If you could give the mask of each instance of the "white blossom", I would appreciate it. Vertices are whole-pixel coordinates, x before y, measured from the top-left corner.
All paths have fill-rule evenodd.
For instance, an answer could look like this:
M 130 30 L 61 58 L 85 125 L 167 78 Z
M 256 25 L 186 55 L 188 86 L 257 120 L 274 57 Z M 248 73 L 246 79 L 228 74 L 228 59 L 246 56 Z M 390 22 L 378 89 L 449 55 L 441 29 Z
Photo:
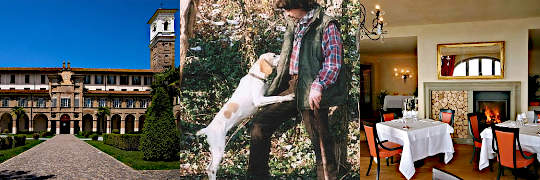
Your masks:
M 286 30 L 286 27 L 284 26 L 276 26 L 276 30 L 283 32 L 287 31 Z
M 262 14 L 258 14 L 260 18 L 261 17 L 263 19 L 268 19 L 269 17 L 267 14 L 263 13 Z
M 196 51 L 200 51 L 203 49 L 199 46 L 195 46 L 197 47 L 190 48 L 190 50 Z
M 221 12 L 221 10 L 219 9 L 215 9 L 211 11 L 210 16 L 215 16 Z
M 230 20 L 228 19 L 226 20 L 228 24 L 234 25 L 238 25 L 239 23 L 239 21 L 237 20 Z
M 221 26 L 225 24 L 225 22 L 221 21 L 217 21 L 219 22 L 212 22 L 213 25 Z

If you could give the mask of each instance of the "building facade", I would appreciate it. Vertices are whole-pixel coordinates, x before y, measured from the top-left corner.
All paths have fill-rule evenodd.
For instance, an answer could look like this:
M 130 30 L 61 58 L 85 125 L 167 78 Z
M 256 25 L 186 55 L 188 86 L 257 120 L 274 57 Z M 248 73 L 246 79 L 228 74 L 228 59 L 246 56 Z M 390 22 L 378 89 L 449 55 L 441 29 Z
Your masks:
M 174 14 L 177 9 L 158 9 L 149 21 L 150 27 L 150 69 L 116 69 L 94 68 L 72 68 L 70 62 L 62 64 L 62 67 L 48 68 L 28 68 L 0 67 L 0 131 L 14 133 L 28 132 L 53 131 L 59 134 L 73 134 L 79 131 L 87 131 L 109 133 L 117 131 L 122 134 L 143 130 L 146 110 L 151 101 L 151 87 L 153 74 L 174 66 L 175 53 L 174 48 L 175 39 L 174 28 Z M 98 117 L 98 107 L 110 107 L 110 115 L 103 118 Z M 24 107 L 25 113 L 19 118 L 11 112 L 14 107 Z

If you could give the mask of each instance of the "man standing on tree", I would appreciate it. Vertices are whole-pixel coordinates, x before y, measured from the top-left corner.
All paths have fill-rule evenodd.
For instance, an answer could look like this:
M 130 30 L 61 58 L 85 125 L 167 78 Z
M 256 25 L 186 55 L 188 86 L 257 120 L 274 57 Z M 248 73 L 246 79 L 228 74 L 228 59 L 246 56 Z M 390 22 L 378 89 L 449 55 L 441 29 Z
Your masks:
M 316 158 L 318 179 L 336 179 L 338 165 L 335 159 L 334 149 L 335 143 L 329 128 L 328 117 L 329 107 L 344 104 L 347 98 L 346 81 L 344 77 L 345 71 L 341 71 L 343 62 L 342 57 L 342 43 L 337 20 L 325 14 L 323 9 L 313 0 L 277 0 L 276 7 L 284 10 L 287 21 L 287 29 L 285 33 L 281 53 L 281 58 L 277 69 L 277 73 L 266 93 L 269 96 L 295 93 L 295 100 L 266 106 L 257 113 L 252 120 L 251 141 L 248 174 L 251 179 L 269 179 L 269 154 L 271 145 L 270 138 L 277 128 L 285 121 L 298 115 L 302 120 L 314 147 Z

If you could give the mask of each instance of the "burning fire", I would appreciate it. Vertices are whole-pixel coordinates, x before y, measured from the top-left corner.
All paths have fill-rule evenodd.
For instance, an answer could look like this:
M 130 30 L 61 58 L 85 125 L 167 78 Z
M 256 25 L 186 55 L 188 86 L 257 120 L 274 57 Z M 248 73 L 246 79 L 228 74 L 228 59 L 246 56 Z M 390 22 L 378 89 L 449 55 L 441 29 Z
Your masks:
M 487 106 L 485 106 L 485 115 L 487 119 L 486 118 L 486 123 L 489 124 L 493 123 L 498 124 L 496 123 L 501 123 L 501 119 L 500 110 L 498 108 L 494 108 L 492 109 Z

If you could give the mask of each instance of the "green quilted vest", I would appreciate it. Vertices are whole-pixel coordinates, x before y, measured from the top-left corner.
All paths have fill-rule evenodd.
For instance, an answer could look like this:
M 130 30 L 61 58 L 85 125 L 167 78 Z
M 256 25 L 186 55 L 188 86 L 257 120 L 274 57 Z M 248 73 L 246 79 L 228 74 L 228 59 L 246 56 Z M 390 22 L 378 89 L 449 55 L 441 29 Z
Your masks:
M 324 14 L 324 10 L 319 6 L 313 17 L 312 22 L 303 36 L 299 53 L 299 77 L 296 91 L 297 107 L 301 110 L 311 109 L 310 108 L 308 99 L 311 85 L 322 68 L 322 64 L 324 57 L 322 50 L 322 42 L 323 32 L 330 22 L 332 22 L 339 27 L 338 21 L 334 18 Z M 266 93 L 267 96 L 276 95 L 286 90 L 288 84 L 290 57 L 294 39 L 294 30 L 295 24 L 292 22 L 288 22 L 281 51 L 280 60 L 277 69 L 277 75 L 273 80 Z M 348 75 L 351 73 L 346 73 L 349 69 L 342 56 L 342 66 L 338 76 L 337 81 L 322 92 L 322 98 L 320 103 L 320 107 L 328 107 L 345 104 L 348 97 L 347 86 Z M 344 54 L 342 49 L 342 55 Z

